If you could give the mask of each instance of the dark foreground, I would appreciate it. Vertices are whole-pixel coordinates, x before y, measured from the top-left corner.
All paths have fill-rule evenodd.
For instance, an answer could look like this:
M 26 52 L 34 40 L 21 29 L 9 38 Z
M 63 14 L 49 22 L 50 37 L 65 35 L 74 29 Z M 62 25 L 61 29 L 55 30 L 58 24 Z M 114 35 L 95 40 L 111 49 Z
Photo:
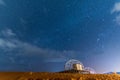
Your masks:
M 120 75 L 116 74 L 83 74 L 85 75 L 80 74 L 68 73 L 44 73 L 40 72 L 42 73 L 38 72 L 33 73 L 31 72 L 0 72 L 0 80 L 120 80 Z

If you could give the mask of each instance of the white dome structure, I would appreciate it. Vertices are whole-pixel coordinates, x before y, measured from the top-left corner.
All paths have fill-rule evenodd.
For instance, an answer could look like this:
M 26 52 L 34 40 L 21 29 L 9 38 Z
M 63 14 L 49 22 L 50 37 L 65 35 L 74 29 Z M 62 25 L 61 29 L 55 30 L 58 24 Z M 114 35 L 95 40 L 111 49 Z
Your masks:
M 96 74 L 96 71 L 93 69 L 89 67 L 86 67 L 83 69 L 90 72 L 90 74 Z
M 76 70 L 84 70 L 84 66 L 83 65 L 80 61 L 73 59 L 70 60 L 65 63 L 65 70 L 73 70 L 71 69 Z

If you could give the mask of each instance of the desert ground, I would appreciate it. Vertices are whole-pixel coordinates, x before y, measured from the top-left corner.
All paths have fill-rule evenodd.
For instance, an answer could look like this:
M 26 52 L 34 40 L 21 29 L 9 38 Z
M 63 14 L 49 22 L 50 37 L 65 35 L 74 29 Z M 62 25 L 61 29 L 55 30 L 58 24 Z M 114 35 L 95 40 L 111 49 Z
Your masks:
M 41 72 L 0 72 L 0 80 L 120 80 L 120 75 L 118 74 L 84 74 L 70 73 L 55 73 Z

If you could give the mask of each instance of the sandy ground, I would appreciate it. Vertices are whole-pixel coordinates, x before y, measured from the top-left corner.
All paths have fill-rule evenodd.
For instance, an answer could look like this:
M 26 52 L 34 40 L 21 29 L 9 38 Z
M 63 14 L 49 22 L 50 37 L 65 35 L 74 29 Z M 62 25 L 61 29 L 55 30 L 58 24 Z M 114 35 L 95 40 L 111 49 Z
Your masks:
M 0 72 L 0 80 L 120 80 L 120 75 L 116 74 L 83 74 L 85 75 L 79 74 L 75 74 L 71 73 L 73 74 L 69 73 L 44 73 L 40 72 L 42 73 L 38 72 L 32 72 L 34 73 L 30 72 Z

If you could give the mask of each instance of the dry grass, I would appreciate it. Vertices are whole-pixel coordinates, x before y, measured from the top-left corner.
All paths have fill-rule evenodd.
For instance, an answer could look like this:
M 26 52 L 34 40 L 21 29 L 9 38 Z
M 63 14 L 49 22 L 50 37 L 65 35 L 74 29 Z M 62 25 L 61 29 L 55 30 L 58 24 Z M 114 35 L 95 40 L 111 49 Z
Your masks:
M 51 80 L 120 80 L 120 75 L 114 74 L 87 74 L 81 75 L 83 74 L 78 74 L 64 73 L 49 73 L 37 74 L 38 73 L 32 75 L 37 78 L 39 76 L 40 79 L 44 79 L 48 80 L 46 79 Z
M 13 72 L 9 73 L 11 72 L 7 73 L 8 72 L 4 73 L 6 72 L 2 73 L 1 71 L 0 76 L 0 80 L 120 80 L 120 75 L 116 74 L 82 74 L 84 75 L 80 74 L 66 73 L 42 73 L 38 72 L 34 73 L 24 72 Z

